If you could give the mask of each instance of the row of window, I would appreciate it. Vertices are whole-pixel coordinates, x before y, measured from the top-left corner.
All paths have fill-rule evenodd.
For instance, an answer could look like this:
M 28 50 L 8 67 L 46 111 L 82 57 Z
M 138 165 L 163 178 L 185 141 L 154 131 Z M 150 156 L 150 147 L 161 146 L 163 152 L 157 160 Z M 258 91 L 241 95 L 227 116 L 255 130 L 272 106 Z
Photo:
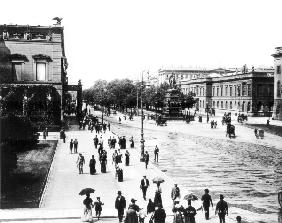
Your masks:
M 243 84 L 235 85 L 225 85 L 213 86 L 212 91 L 212 96 L 251 96 L 251 84 L 241 83 Z

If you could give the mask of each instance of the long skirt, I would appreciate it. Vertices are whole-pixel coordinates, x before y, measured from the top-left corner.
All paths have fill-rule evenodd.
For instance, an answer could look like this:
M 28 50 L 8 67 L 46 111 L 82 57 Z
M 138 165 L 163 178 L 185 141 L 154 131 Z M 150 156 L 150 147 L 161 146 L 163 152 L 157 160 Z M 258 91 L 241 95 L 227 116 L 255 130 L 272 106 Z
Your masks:
M 154 202 L 155 206 L 158 206 L 156 205 L 161 204 L 162 207 L 162 200 L 161 193 L 155 193 Z
M 93 175 L 96 173 L 95 165 L 91 165 L 90 168 L 90 174 Z
M 129 156 L 126 156 L 126 161 L 125 159 L 126 163 L 126 166 L 129 166 Z
M 92 222 L 93 221 L 92 210 L 93 209 L 89 209 L 85 207 L 84 210 L 83 216 L 81 218 L 82 221 L 85 222 Z
M 106 165 L 105 161 L 102 161 L 101 164 L 101 171 L 102 173 L 106 173 Z

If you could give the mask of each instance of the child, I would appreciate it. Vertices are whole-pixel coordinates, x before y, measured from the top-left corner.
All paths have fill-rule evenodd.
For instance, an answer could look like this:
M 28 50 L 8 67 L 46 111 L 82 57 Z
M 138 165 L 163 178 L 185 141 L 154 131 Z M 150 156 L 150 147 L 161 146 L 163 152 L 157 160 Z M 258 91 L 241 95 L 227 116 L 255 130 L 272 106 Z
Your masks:
M 94 202 L 95 210 L 96 214 L 96 218 L 97 216 L 99 221 L 100 217 L 102 209 L 102 205 L 103 205 L 105 204 L 100 201 L 100 197 L 97 197 L 97 201 Z

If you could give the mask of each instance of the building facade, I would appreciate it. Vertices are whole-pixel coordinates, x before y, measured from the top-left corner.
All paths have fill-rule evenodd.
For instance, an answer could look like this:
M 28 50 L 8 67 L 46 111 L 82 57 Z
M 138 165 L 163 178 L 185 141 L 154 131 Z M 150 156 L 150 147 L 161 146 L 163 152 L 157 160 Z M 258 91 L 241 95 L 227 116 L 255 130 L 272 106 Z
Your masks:
M 180 72 L 180 80 L 178 82 L 184 94 L 188 94 L 190 92 L 194 93 L 195 97 L 197 100 L 196 109 L 204 111 L 208 108 L 213 108 L 217 111 L 239 113 L 245 113 L 249 115 L 253 115 L 266 116 L 270 115 L 273 108 L 273 79 L 274 81 L 273 73 L 273 69 L 253 69 L 250 72 L 245 66 L 243 69 L 225 70 L 226 69 L 205 70 L 202 74 L 200 70 L 191 72 L 189 71 Z M 173 71 L 167 71 L 166 73 L 162 73 L 162 76 L 169 77 Z M 181 76 L 186 74 L 185 78 Z
M 60 102 L 60 118 L 62 121 L 65 104 L 65 96 L 69 90 L 67 72 L 68 63 L 65 55 L 64 42 L 64 36 L 63 27 L 59 24 L 52 26 L 5 25 L 0 25 L 0 76 L 1 100 L 4 100 L 9 94 L 9 86 L 22 86 L 27 88 L 25 90 L 26 94 L 22 97 L 27 101 L 35 95 L 27 92 L 30 87 L 41 86 L 46 86 L 56 90 L 57 97 Z M 48 92 L 45 97 L 47 101 L 52 100 L 49 93 L 49 98 L 48 100 Z M 78 91 L 82 86 L 77 86 Z
M 282 66 L 282 47 L 277 47 L 275 48 L 276 52 L 272 55 L 274 58 L 274 70 L 275 68 L 274 77 L 274 103 L 273 118 L 275 119 L 282 120 L 282 96 L 281 98 L 282 90 L 281 86 L 282 80 L 282 76 L 281 72 Z

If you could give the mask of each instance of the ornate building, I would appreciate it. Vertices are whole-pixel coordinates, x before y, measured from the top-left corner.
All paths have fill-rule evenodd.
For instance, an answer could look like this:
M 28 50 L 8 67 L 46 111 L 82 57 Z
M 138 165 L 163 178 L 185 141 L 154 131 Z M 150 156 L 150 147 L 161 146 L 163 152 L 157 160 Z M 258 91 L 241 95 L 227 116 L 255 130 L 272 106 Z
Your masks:
M 165 81 L 167 76 L 169 77 L 171 73 L 178 72 L 178 82 L 181 87 L 182 91 L 186 94 L 193 92 L 198 100 L 196 108 L 203 111 L 207 108 L 213 108 L 217 111 L 230 112 L 236 113 L 241 112 L 247 113 L 249 115 L 270 115 L 270 111 L 272 111 L 273 105 L 273 69 L 253 69 L 250 72 L 245 65 L 242 69 L 235 69 L 195 70 L 187 70 L 179 71 L 171 70 L 161 71 L 159 75 L 163 76 Z
M 282 96 L 281 98 L 282 90 L 281 86 L 282 80 L 282 75 L 281 71 L 282 65 L 282 47 L 276 47 L 276 52 L 272 55 L 274 58 L 274 66 L 275 70 L 274 75 L 274 111 L 273 118 L 275 119 L 282 120 Z
M 59 119 L 62 120 L 65 106 L 65 97 L 69 89 L 77 91 L 81 91 L 81 85 L 76 85 L 68 86 L 67 70 L 68 64 L 65 54 L 64 43 L 64 29 L 58 21 L 58 25 L 50 26 L 7 25 L 0 25 L 0 94 L 1 100 L 8 100 L 8 96 L 12 101 L 14 93 L 22 94 L 20 101 L 23 101 L 23 110 L 29 109 L 28 103 L 33 101 L 33 108 L 34 112 L 41 113 L 50 105 L 54 105 L 53 101 L 57 100 L 56 106 L 55 110 L 60 110 Z M 41 90 L 33 92 L 36 88 Z M 43 95 L 43 89 L 45 89 Z

